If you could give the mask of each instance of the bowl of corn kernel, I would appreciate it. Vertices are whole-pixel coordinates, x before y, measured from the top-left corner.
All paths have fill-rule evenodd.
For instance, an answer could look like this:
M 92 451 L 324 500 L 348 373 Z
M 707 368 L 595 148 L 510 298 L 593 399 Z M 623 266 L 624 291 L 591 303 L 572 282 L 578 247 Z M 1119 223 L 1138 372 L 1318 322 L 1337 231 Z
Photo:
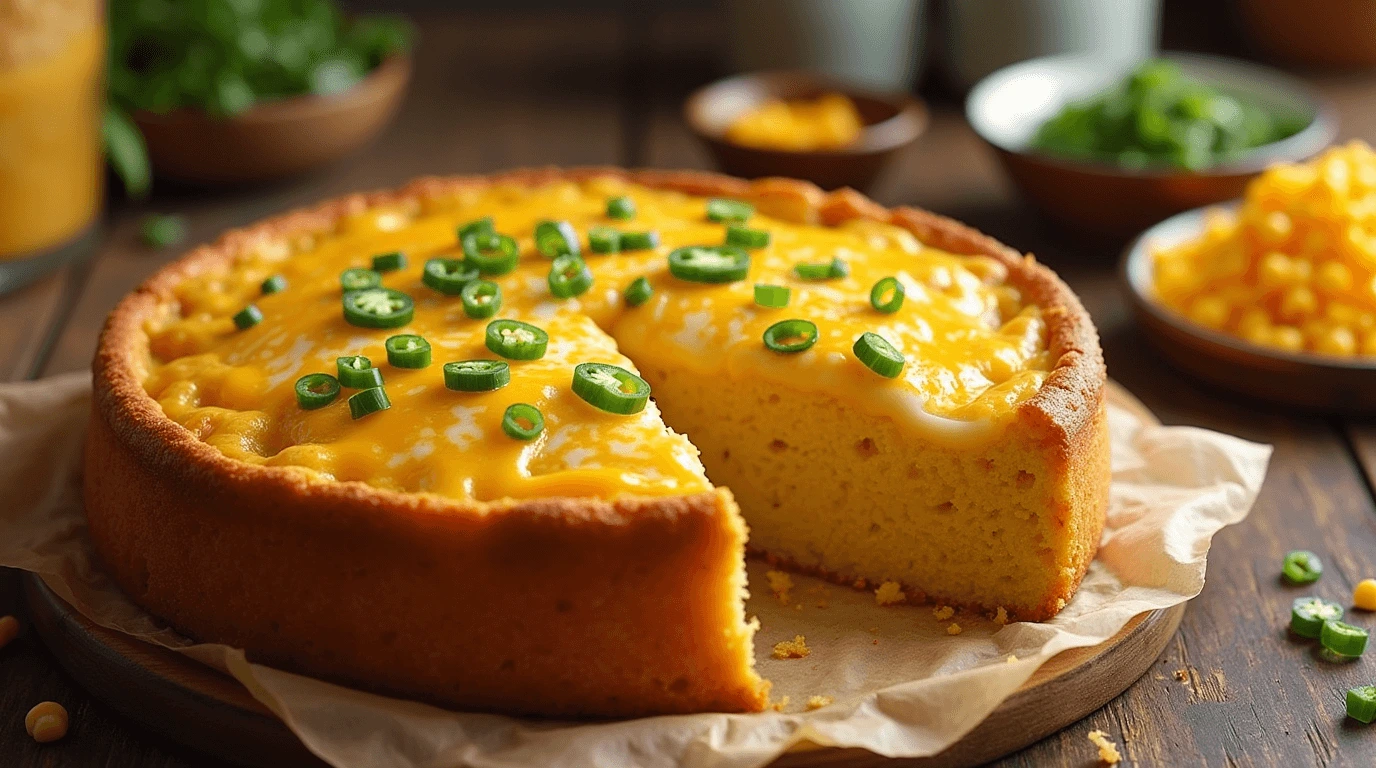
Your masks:
M 1341 412 L 1376 410 L 1376 152 L 1362 141 L 1330 148 L 1310 162 L 1273 165 L 1249 184 L 1242 199 L 1227 206 L 1193 210 L 1165 220 L 1140 236 L 1124 254 L 1123 275 L 1137 314 L 1150 340 L 1177 366 L 1208 381 L 1263 399 Z
M 774 71 L 742 75 L 718 81 L 695 91 L 685 104 L 685 120 L 713 156 L 718 166 L 728 174 L 750 178 L 781 176 L 806 179 L 826 189 L 845 187 L 868 189 L 899 149 L 914 142 L 926 127 L 928 116 L 925 107 L 908 94 L 887 94 L 856 89 L 823 75 L 801 71 Z

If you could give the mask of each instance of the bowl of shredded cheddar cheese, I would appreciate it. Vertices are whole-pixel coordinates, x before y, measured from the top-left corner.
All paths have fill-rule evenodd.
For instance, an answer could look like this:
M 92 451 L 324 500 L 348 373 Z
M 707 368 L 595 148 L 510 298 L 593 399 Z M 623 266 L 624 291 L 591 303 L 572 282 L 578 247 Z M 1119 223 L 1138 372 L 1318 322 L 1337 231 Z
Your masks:
M 1354 142 L 1329 149 L 1309 162 L 1274 164 L 1249 184 L 1242 199 L 1226 206 L 1198 209 L 1175 216 L 1149 229 L 1128 248 L 1123 261 L 1123 275 L 1139 319 L 1152 342 L 1179 367 L 1214 383 L 1266 399 L 1317 408 L 1347 411 L 1376 410 L 1376 151 L 1364 143 Z
M 855 89 L 822 75 L 800 71 L 776 71 L 742 75 L 711 83 L 691 95 L 685 106 L 685 119 L 725 173 L 750 178 L 780 176 L 807 179 L 828 190 L 847 186 L 862 189 L 869 187 L 897 151 L 915 141 L 928 124 L 926 108 L 908 94 L 883 94 Z

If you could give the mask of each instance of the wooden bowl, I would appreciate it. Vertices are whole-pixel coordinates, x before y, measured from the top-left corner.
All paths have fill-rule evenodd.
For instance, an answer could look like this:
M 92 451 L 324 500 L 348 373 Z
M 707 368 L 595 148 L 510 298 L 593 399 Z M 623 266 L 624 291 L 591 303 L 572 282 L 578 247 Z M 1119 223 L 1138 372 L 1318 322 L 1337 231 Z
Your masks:
M 714 82 L 693 93 L 686 102 L 684 114 L 687 124 L 709 149 L 720 169 L 729 175 L 751 178 L 778 176 L 806 179 L 827 190 L 843 187 L 868 188 L 899 149 L 912 143 L 925 129 L 929 118 L 925 106 L 908 94 L 887 94 L 856 89 L 820 74 L 801 71 L 774 71 L 742 75 Z M 734 144 L 723 138 L 728 127 L 737 117 L 767 101 L 814 98 L 828 92 L 840 92 L 854 100 L 865 126 L 854 145 L 835 150 L 805 152 L 756 148 Z
M 1051 219 L 1077 232 L 1122 240 L 1174 213 L 1240 197 L 1247 183 L 1272 163 L 1304 160 L 1327 146 L 1337 134 L 1337 122 L 1333 110 L 1304 82 L 1273 69 L 1212 56 L 1167 54 L 1189 76 L 1272 109 L 1290 110 L 1310 118 L 1308 126 L 1294 136 L 1253 149 L 1239 159 L 1196 172 L 1170 168 L 1131 170 L 1107 163 L 1069 160 L 1043 154 L 1029 147 L 1037 129 L 1070 102 L 1089 97 L 1120 81 L 1129 71 L 1082 55 L 1037 58 L 1001 69 L 980 82 L 967 98 L 966 113 L 971 126 L 996 152 L 1005 169 L 1024 197 Z
M 153 170 L 160 177 L 198 185 L 230 185 L 269 181 L 296 175 L 332 163 L 369 142 L 389 123 L 399 106 L 411 74 L 411 59 L 405 55 L 391 56 L 351 90 L 328 96 L 307 95 L 262 103 L 234 117 L 222 120 L 199 110 L 182 108 L 165 113 L 138 111 L 132 116 L 146 139 Z
M 1173 216 L 1143 232 L 1126 250 L 1121 261 L 1121 278 L 1139 323 L 1151 344 L 1177 368 L 1209 383 L 1258 399 L 1311 410 L 1346 413 L 1376 413 L 1376 357 L 1340 358 L 1307 353 L 1289 353 L 1265 347 L 1196 324 L 1158 302 L 1154 296 L 1151 251 L 1196 238 L 1204 232 L 1207 209 L 1197 209 Z
M 1376 68 L 1376 4 L 1366 0 L 1328 0 L 1319 6 L 1293 0 L 1240 0 L 1237 4 L 1242 25 L 1255 46 L 1269 56 L 1298 64 L 1338 68 Z

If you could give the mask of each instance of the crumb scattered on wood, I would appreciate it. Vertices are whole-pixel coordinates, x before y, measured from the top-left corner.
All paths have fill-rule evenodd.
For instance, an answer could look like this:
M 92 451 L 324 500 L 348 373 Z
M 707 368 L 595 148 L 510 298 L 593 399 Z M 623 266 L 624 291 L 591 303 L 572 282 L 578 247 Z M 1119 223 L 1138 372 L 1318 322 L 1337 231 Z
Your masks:
M 824 695 L 812 695 L 808 700 L 806 704 L 806 709 L 810 711 L 828 706 L 833 703 L 834 699 L 832 697 Z
M 1010 664 L 1015 663 L 1019 660 L 1017 656 L 1013 654 L 1009 654 L 1005 662 Z
M 1088 733 L 1088 740 L 1098 747 L 1100 762 L 1109 765 L 1117 765 L 1122 759 L 1117 746 L 1103 731 L 1093 730 Z
M 962 629 L 958 623 L 952 622 L 947 628 L 947 633 L 950 635 L 959 635 L 962 631 Z
M 794 585 L 790 575 L 784 572 L 775 570 L 769 570 L 766 574 L 770 588 L 774 595 L 785 605 L 789 604 L 790 593 Z
M 773 650 L 773 657 L 777 659 L 785 659 L 804 658 L 810 654 L 810 649 L 807 647 L 804 636 L 800 634 L 795 636 L 792 641 L 782 641 L 774 645 Z
M 892 581 L 886 581 L 879 586 L 875 593 L 876 604 L 884 606 L 906 602 L 906 596 L 898 582 Z
M 1173 675 L 1176 680 L 1180 682 L 1188 682 L 1189 676 L 1187 669 L 1182 668 L 1174 671 Z
M 934 617 L 939 621 L 943 621 L 952 617 L 955 613 L 955 608 L 948 606 L 938 605 L 933 610 Z
M 993 617 L 994 622 L 1000 625 L 1006 625 L 1009 621 L 1009 617 L 1005 608 L 1001 606 L 998 606 Z

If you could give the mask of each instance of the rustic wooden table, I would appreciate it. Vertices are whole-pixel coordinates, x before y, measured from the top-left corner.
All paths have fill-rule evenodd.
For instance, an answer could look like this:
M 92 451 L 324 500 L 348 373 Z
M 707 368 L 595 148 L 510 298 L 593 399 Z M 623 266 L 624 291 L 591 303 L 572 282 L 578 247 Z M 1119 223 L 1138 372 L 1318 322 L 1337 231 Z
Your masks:
M 931 128 L 873 193 L 883 204 L 913 203 L 966 221 L 1051 264 L 1083 298 L 1103 335 L 1109 371 L 1168 423 L 1200 425 L 1276 446 L 1268 480 L 1250 519 L 1215 538 L 1204 593 L 1191 603 L 1177 637 L 1155 666 L 1123 695 L 1078 724 L 998 763 L 1004 766 L 1087 766 L 1095 763 L 1086 731 L 1103 729 L 1123 744 L 1129 763 L 1147 765 L 1376 765 L 1376 733 L 1343 717 L 1343 691 L 1376 680 L 1376 661 L 1339 665 L 1317 662 L 1308 647 L 1286 639 L 1287 609 L 1296 592 L 1278 583 L 1279 561 L 1286 550 L 1306 547 L 1322 554 L 1330 570 L 1316 590 L 1325 597 L 1345 601 L 1357 579 L 1376 575 L 1376 422 L 1287 414 L 1202 387 L 1166 368 L 1131 323 L 1115 279 L 1116 248 L 1085 247 L 1043 225 L 1016 201 L 996 165 L 951 104 L 936 107 Z M 533 164 L 707 167 L 707 158 L 683 127 L 677 110 L 687 89 L 713 76 L 709 42 L 716 39 L 713 18 L 676 12 L 652 14 L 424 15 L 416 81 L 398 121 L 374 147 L 335 168 L 285 186 L 229 192 L 163 192 L 148 208 L 115 204 L 100 253 L 0 300 L 0 376 L 12 380 L 86 369 L 103 319 L 118 299 L 176 252 L 150 252 L 137 242 L 137 221 L 150 209 L 187 214 L 194 243 L 281 209 L 352 190 L 393 185 L 422 174 L 486 171 Z M 77 688 L 30 632 L 0 652 L 0 764 L 7 766 L 203 766 L 217 763 L 141 731 Z M 1340 109 L 1344 137 L 1376 138 L 1376 77 L 1324 76 L 1316 80 Z M 50 698 L 70 709 L 72 728 L 65 741 L 40 747 L 26 736 L 21 723 L 29 706 Z M 16 574 L 0 572 L 0 614 L 20 612 Z

